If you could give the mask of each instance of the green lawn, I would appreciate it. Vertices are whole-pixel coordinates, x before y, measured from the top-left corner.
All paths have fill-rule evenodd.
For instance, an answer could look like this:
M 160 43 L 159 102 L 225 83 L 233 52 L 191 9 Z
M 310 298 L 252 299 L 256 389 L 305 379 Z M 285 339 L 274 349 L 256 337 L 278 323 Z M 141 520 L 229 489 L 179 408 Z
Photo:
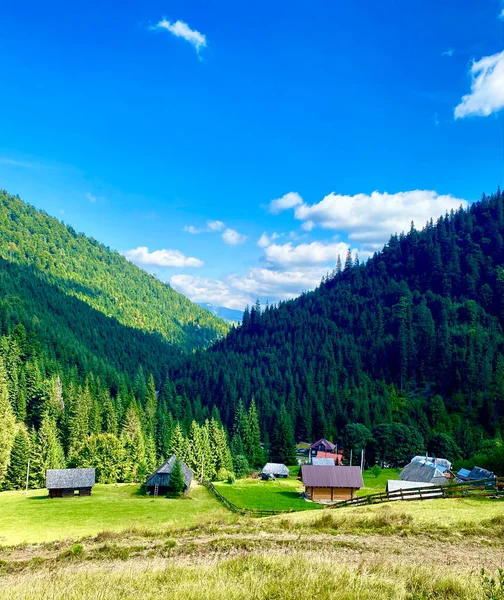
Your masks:
M 365 487 L 358 491 L 356 496 L 361 496 L 379 493 L 386 491 L 387 480 L 398 480 L 401 469 L 397 468 L 398 469 L 383 469 L 377 478 L 369 469 L 363 472 L 363 478 Z
M 216 517 L 228 519 L 231 513 L 224 508 L 209 491 L 200 486 L 191 487 L 190 498 L 171 499 L 138 495 L 138 485 L 120 484 L 122 485 L 95 485 L 91 497 L 83 497 L 48 499 L 46 490 L 30 490 L 27 497 L 23 492 L 0 492 L 0 545 L 10 545 L 25 542 L 31 543 L 51 541 L 70 538 L 75 539 L 82 537 L 95 535 L 105 530 L 118 531 L 135 527 L 148 529 L 168 527 L 174 524 L 191 525 L 201 520 Z
M 242 508 L 270 510 L 307 510 L 319 508 L 318 504 L 310 503 L 299 497 L 304 488 L 300 481 L 292 476 L 286 479 L 279 478 L 274 481 L 263 481 L 259 479 L 247 479 L 237 480 L 234 485 L 220 482 L 214 484 L 220 493 L 234 504 Z M 295 471 L 297 474 L 298 466 Z

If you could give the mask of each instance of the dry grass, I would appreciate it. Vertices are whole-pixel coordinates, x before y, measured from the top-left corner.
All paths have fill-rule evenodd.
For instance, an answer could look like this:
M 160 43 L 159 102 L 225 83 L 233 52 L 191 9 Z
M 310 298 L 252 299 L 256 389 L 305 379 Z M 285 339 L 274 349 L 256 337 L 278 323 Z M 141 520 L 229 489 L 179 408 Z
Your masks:
M 11 600 L 46 600 L 64 597 L 69 600 L 119 600 L 136 598 L 153 599 L 168 597 L 174 600 L 183 599 L 275 600 L 317 597 L 323 600 L 337 598 L 341 600 L 387 600 L 391 599 L 412 600 L 441 599 L 476 600 L 484 598 L 478 573 L 459 573 L 440 567 L 419 567 L 362 564 L 354 568 L 339 565 L 335 554 L 313 553 L 307 556 L 303 553 L 294 553 L 289 556 L 259 553 L 251 555 L 244 553 L 240 556 L 222 559 L 206 558 L 194 564 L 158 559 L 140 563 L 136 562 L 90 563 L 73 566 L 30 571 L 0 579 L 0 595 Z

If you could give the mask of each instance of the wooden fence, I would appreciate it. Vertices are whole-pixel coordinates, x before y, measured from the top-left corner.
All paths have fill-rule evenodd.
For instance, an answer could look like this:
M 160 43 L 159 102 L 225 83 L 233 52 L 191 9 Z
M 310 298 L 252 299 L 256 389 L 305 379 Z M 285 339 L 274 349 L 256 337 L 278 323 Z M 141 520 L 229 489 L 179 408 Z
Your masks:
M 450 484 L 442 486 L 430 487 L 423 487 L 403 489 L 364 496 L 355 498 L 351 500 L 344 501 L 328 506 L 331 508 L 339 508 L 347 506 L 360 506 L 376 504 L 401 500 L 406 501 L 429 500 L 443 498 L 456 498 L 472 496 L 489 496 L 504 495 L 504 478 L 493 478 L 472 483 L 467 482 L 459 484 Z
M 207 481 L 203 481 L 202 484 L 214 494 L 218 500 L 234 513 L 255 517 L 263 517 L 294 512 L 293 510 L 286 511 L 284 510 L 273 510 L 251 509 L 239 507 L 232 503 L 219 492 L 211 482 Z
M 473 496 L 477 497 L 492 496 L 504 496 L 504 478 L 493 478 L 472 483 L 450 484 L 443 486 L 413 488 L 380 493 L 355 498 L 351 500 L 338 502 L 327 507 L 333 509 L 351 506 L 356 507 L 396 501 L 430 500 L 444 498 L 459 498 Z M 212 492 L 221 503 L 234 513 L 256 517 L 263 517 L 296 512 L 293 510 L 273 510 L 249 509 L 236 506 L 221 494 L 210 481 L 202 481 L 203 485 Z

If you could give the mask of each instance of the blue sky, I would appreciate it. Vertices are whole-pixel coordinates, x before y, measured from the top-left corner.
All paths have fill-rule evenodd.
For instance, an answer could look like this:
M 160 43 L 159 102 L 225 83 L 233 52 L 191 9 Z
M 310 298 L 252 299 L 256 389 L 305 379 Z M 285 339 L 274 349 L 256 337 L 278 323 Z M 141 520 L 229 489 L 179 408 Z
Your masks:
M 312 288 L 349 246 L 364 258 L 412 220 L 419 226 L 453 206 L 473 201 L 503 185 L 504 29 L 504 7 L 499 0 L 371 0 L 243 2 L 180 0 L 146 2 L 138 3 L 7 2 L 0 21 L 2 90 L 0 97 L 0 186 L 123 253 L 193 299 L 239 308 L 257 298 L 274 302 Z

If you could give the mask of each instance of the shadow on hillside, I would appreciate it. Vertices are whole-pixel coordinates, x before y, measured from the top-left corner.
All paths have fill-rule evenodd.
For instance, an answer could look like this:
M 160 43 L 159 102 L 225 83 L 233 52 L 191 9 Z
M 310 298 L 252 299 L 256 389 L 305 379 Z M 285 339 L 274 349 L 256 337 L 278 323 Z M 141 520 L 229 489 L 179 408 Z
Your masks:
M 290 499 L 298 499 L 302 498 L 300 492 L 288 491 L 280 491 L 276 492 L 279 495 L 281 495 Z
M 34 501 L 43 500 L 49 499 L 49 495 L 47 494 L 43 495 L 35 496 L 29 496 L 27 499 L 31 501 L 36 500 Z

